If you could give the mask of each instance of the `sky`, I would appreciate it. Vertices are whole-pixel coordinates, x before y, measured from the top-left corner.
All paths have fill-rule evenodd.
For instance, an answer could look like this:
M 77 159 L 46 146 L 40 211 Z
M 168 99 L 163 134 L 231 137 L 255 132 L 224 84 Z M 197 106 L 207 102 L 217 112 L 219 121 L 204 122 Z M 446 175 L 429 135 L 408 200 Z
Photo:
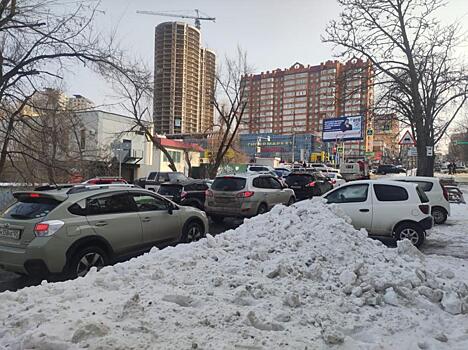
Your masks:
M 154 27 L 160 23 L 177 19 L 166 17 L 137 14 L 135 10 L 162 11 L 173 11 L 177 13 L 194 14 L 195 8 L 212 17 L 216 17 L 216 22 L 202 21 L 202 45 L 216 51 L 219 62 L 227 55 L 233 55 L 238 44 L 247 52 L 249 64 L 258 72 L 289 67 L 296 62 L 313 65 L 334 58 L 331 45 L 322 43 L 320 37 L 329 21 L 338 17 L 340 8 L 336 0 L 176 0 L 169 1 L 157 0 L 102 0 L 100 8 L 103 12 L 98 15 L 96 29 L 105 33 L 115 29 L 122 46 L 135 56 L 144 59 L 152 68 L 154 51 Z M 65 78 L 65 86 L 68 94 L 80 94 L 89 98 L 99 105 L 115 102 L 110 89 L 96 76 L 77 65 Z M 441 11 L 441 16 L 449 21 L 462 18 L 468 24 L 468 0 L 449 0 L 446 8 Z M 192 24 L 193 20 L 186 20 Z M 468 51 L 468 46 L 463 49 Z

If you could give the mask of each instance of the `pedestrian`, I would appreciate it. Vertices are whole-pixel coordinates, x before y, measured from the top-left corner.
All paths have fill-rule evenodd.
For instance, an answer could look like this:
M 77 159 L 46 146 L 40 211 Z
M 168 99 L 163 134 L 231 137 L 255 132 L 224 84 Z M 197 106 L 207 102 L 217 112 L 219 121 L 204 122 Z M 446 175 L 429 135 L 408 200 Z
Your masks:
M 453 162 L 452 165 L 452 174 L 454 174 L 455 176 L 456 172 L 456 167 L 457 167 L 455 162 Z
M 447 167 L 448 169 L 448 174 L 451 175 L 453 174 L 453 166 L 452 164 L 454 163 L 450 162 Z
M 307 164 L 304 160 L 302 164 L 303 168 L 307 168 Z

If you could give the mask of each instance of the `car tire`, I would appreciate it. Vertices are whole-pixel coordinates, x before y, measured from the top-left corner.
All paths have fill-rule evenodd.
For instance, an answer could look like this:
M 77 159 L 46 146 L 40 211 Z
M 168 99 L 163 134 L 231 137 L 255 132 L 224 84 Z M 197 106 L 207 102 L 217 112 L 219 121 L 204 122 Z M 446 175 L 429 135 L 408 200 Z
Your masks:
M 108 257 L 105 251 L 99 247 L 95 246 L 90 246 L 84 248 L 80 250 L 71 257 L 70 263 L 68 268 L 69 276 L 73 278 L 80 277 L 84 277 L 89 271 L 93 267 L 100 269 L 108 264 Z
M 213 222 L 219 224 L 223 222 L 224 219 L 225 218 L 221 216 L 211 215 L 210 218 Z
M 398 225 L 395 231 L 395 238 L 398 240 L 402 240 L 406 238 L 410 240 L 416 247 L 420 247 L 424 243 L 425 239 L 425 231 L 419 225 L 415 223 L 408 222 Z
M 266 204 L 265 203 L 261 203 L 258 208 L 257 211 L 257 215 L 265 214 L 268 210 L 268 208 Z
M 287 205 L 288 206 L 290 206 L 294 204 L 295 202 L 295 198 L 293 197 L 291 197 L 288 202 Z
M 197 241 L 205 237 L 205 231 L 203 226 L 204 225 L 199 222 L 194 220 L 187 222 L 184 228 L 182 236 L 181 243 L 189 243 Z
M 446 222 L 448 214 L 447 213 L 445 209 L 440 207 L 433 207 L 431 213 L 432 215 L 436 224 L 442 224 Z

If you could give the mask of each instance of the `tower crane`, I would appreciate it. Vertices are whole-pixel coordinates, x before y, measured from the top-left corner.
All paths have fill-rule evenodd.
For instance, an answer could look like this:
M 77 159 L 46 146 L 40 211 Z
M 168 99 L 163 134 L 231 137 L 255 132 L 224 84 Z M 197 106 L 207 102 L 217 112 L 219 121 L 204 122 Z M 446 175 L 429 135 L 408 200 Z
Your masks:
M 200 11 L 197 9 L 194 10 L 196 14 L 197 15 L 193 16 L 191 15 L 173 14 L 165 12 L 145 11 L 137 10 L 136 13 L 141 14 L 142 14 L 171 17 L 181 18 L 185 18 L 194 19 L 195 21 L 195 27 L 198 29 L 202 28 L 201 27 L 201 20 L 207 20 L 215 22 L 216 18 L 214 17 L 204 16 L 200 16 Z

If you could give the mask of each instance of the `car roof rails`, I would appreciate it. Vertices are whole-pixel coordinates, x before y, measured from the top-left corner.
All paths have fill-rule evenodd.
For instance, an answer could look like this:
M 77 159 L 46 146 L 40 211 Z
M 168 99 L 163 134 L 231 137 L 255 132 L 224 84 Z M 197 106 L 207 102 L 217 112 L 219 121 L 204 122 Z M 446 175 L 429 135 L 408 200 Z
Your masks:
M 34 191 L 40 191 L 59 190 L 69 188 L 71 188 L 77 185 L 78 184 L 49 184 L 40 186 L 34 188 Z
M 133 184 L 105 184 L 89 185 L 83 184 L 81 185 L 72 187 L 72 188 L 67 191 L 67 194 L 72 194 L 102 189 L 123 188 L 142 188 Z

